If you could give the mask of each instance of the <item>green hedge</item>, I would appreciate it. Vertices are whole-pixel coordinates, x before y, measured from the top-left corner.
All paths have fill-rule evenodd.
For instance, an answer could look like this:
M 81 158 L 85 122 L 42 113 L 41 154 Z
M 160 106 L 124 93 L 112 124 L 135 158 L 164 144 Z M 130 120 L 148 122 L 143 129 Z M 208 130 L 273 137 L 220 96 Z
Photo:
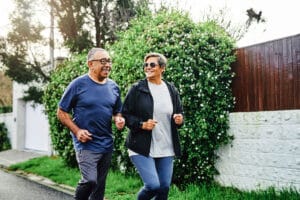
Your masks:
M 0 107 L 0 113 L 8 113 L 12 112 L 12 106 L 4 106 Z
M 131 22 L 129 30 L 119 33 L 117 42 L 111 46 L 107 47 L 110 51 L 113 58 L 113 68 L 111 76 L 120 86 L 123 99 L 131 84 L 144 77 L 142 64 L 145 54 L 151 52 L 158 52 L 164 54 L 169 60 L 164 78 L 174 83 L 180 92 L 185 112 L 185 123 L 180 132 L 183 154 L 181 158 L 176 160 L 174 170 L 174 182 L 179 185 L 183 185 L 194 182 L 199 183 L 212 181 L 214 176 L 217 172 L 214 165 L 217 158 L 215 151 L 222 145 L 229 143 L 232 138 L 227 134 L 229 111 L 233 108 L 234 102 L 230 86 L 233 74 L 229 65 L 236 59 L 233 54 L 234 42 L 222 28 L 211 22 L 196 24 L 186 15 L 175 11 L 170 12 L 162 12 L 153 16 L 149 15 L 141 17 Z M 44 101 L 49 120 L 53 147 L 69 165 L 74 165 L 75 159 L 69 131 L 60 124 L 56 117 L 57 104 L 67 84 L 76 77 L 87 72 L 86 59 L 86 54 L 74 56 L 70 61 L 65 63 L 51 75 L 51 80 L 45 92 Z M 121 169 L 128 173 L 134 170 L 129 160 L 124 144 L 127 130 L 121 132 L 115 131 L 115 152 L 112 166 L 116 169 Z
M 119 83 L 124 96 L 133 82 L 144 78 L 143 69 L 143 58 L 147 52 L 158 52 L 164 54 L 168 59 L 168 63 L 164 78 L 169 81 L 173 82 L 180 91 L 185 113 L 185 124 L 180 133 L 183 150 L 183 156 L 175 162 L 174 173 L 174 182 L 180 184 L 185 184 L 193 182 L 199 183 L 212 181 L 214 176 L 217 172 L 214 165 L 217 158 L 215 151 L 222 145 L 229 143 L 232 138 L 227 134 L 229 111 L 233 108 L 234 102 L 230 86 L 233 75 L 230 66 L 236 57 L 233 54 L 234 42 L 223 29 L 212 22 L 208 22 L 196 24 L 186 15 L 176 11 L 170 12 L 162 12 L 153 16 L 145 16 L 135 20 L 131 23 L 131 27 L 127 31 L 120 33 L 118 41 L 110 47 L 113 57 L 113 68 L 111 77 Z M 130 166 L 127 153 L 124 147 L 124 138 L 127 133 L 125 131 L 121 134 L 117 133 L 115 137 L 115 143 L 117 154 L 122 156 L 118 159 L 123 166 Z
M 11 145 L 9 140 L 8 137 L 8 131 L 6 127 L 5 123 L 0 123 L 0 151 L 11 149 Z

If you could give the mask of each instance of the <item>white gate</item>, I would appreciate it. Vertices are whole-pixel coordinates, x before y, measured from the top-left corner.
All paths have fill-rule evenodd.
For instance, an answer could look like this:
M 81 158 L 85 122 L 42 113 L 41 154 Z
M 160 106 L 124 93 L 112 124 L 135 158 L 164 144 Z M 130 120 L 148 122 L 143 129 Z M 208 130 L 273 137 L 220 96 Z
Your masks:
M 25 119 L 25 149 L 41 151 L 50 152 L 50 144 L 49 127 L 48 120 L 46 116 L 43 112 L 44 108 L 42 105 L 37 105 L 32 106 L 32 103 L 28 102 L 26 103 L 25 114 L 26 112 Z

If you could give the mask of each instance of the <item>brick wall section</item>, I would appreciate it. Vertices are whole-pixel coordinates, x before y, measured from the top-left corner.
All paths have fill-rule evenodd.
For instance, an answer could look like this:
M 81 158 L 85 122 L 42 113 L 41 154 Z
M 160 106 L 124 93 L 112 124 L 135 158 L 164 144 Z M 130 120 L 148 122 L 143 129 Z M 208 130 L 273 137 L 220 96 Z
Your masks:
M 218 151 L 220 158 L 216 166 L 221 175 L 216 176 L 216 180 L 223 185 L 228 186 L 233 186 L 243 190 L 252 190 L 265 189 L 272 186 L 278 189 L 287 188 L 293 188 L 300 191 L 300 110 L 291 110 L 287 111 L 273 111 L 230 113 L 230 132 L 235 138 L 231 146 L 227 145 Z

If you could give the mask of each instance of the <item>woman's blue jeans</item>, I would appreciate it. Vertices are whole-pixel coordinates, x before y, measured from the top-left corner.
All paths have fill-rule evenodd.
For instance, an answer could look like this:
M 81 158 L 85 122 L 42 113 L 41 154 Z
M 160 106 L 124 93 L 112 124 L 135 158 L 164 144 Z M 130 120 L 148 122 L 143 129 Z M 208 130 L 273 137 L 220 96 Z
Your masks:
M 138 192 L 137 200 L 149 200 L 155 197 L 155 200 L 168 200 L 168 194 L 172 178 L 173 170 L 173 162 L 174 156 L 168 157 L 154 158 L 150 157 L 146 157 L 142 155 L 134 155 L 130 157 L 132 162 L 135 166 L 145 186 Z

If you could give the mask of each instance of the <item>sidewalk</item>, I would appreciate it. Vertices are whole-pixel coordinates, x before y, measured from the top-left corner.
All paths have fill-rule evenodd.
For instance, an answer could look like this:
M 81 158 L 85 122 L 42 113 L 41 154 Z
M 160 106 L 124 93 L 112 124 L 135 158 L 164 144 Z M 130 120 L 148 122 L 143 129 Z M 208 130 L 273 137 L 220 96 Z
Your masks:
M 74 195 L 74 188 L 70 187 L 71 186 L 62 185 L 55 183 L 52 181 L 46 178 L 32 174 L 27 173 L 23 171 L 12 171 L 8 170 L 8 169 L 10 165 L 18 163 L 27 161 L 33 158 L 41 157 L 46 155 L 31 151 L 8 150 L 5 151 L 1 151 L 0 154 L 0 170 L 2 169 L 9 173 L 13 173 L 14 174 L 35 182 L 52 188 L 66 193 L 70 195 Z
M 0 166 L 1 168 L 5 168 L 7 169 L 10 165 L 15 164 L 21 162 L 27 161 L 33 158 L 44 156 L 46 155 L 36 153 L 36 152 L 25 151 L 13 150 L 7 150 L 5 151 L 1 151 L 0 154 Z

